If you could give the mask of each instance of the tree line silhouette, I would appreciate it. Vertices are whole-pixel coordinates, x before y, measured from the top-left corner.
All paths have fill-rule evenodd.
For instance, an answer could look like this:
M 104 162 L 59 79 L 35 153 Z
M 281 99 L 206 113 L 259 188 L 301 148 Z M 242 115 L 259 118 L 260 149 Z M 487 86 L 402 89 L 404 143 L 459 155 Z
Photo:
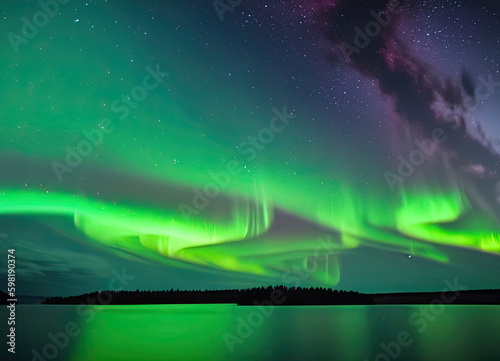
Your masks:
M 352 291 L 334 290 L 329 288 L 313 287 L 309 288 L 277 286 L 242 289 L 214 290 L 183 290 L 175 289 L 160 291 L 156 290 L 114 291 L 104 291 L 88 293 L 76 296 L 64 297 L 49 297 L 41 304 L 74 304 L 117 305 L 150 304 L 225 304 L 252 305 L 370 305 L 380 304 L 427 304 L 439 299 L 454 300 L 446 303 L 461 304 L 500 304 L 500 290 L 447 291 L 456 297 L 443 297 L 443 292 L 403 293 L 375 294 L 365 294 Z

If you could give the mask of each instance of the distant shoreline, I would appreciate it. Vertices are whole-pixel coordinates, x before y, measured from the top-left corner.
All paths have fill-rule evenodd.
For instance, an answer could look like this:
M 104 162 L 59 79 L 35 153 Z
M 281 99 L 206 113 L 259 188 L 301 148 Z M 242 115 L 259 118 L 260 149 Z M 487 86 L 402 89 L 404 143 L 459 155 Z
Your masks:
M 67 297 L 49 297 L 40 304 L 53 305 L 79 305 L 83 304 L 94 305 L 176 305 L 203 304 L 234 304 L 242 306 L 300 306 L 343 305 L 407 305 L 430 304 L 483 305 L 500 305 L 500 290 L 444 290 L 440 292 L 387 293 L 373 294 L 367 294 L 350 291 L 342 291 L 323 288 L 301 288 L 276 286 L 247 289 L 192 291 L 169 290 L 163 291 L 102 291 Z

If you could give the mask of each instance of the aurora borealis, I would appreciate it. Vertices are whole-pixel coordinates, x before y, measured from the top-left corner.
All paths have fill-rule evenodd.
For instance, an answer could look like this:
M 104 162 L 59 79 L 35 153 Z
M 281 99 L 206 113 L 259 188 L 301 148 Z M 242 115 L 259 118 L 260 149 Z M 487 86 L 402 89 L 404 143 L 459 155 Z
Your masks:
M 0 234 L 0 255 L 4 260 L 8 247 L 16 247 L 19 294 L 66 295 L 106 288 L 113 270 L 124 270 L 133 277 L 129 289 L 211 289 L 249 287 L 273 284 L 330 287 L 368 292 L 437 290 L 445 278 L 459 277 L 468 288 L 500 288 L 500 176 L 497 169 L 500 158 L 500 72 L 499 3 L 487 0 L 371 1 L 334 0 L 246 1 L 216 9 L 212 1 L 50 1 L 42 2 L 4 1 L 1 6 L 3 35 L 0 82 L 3 92 L 0 114 Z

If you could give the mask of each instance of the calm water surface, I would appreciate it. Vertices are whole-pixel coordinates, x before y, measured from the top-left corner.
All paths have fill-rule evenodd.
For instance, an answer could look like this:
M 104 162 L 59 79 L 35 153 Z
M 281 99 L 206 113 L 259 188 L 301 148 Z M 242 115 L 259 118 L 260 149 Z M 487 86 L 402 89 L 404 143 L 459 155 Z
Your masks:
M 275 307 L 261 308 L 230 305 L 159 305 L 137 306 L 57 306 L 27 305 L 17 307 L 16 354 L 14 360 L 62 360 L 66 361 L 119 360 L 353 360 L 365 361 L 404 360 L 469 361 L 500 360 L 500 306 L 431 306 L 367 306 Z M 6 330 L 6 309 L 2 306 L 2 335 Z

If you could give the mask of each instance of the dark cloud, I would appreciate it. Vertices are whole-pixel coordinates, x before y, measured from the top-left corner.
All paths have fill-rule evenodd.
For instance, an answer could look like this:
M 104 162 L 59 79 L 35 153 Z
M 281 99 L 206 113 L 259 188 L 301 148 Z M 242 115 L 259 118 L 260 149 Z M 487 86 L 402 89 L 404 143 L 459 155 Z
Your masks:
M 467 96 L 468 96 L 474 99 L 475 97 L 475 88 L 474 83 L 471 77 L 468 73 L 464 71 L 461 80 L 462 86 Z
M 35 246 L 32 241 L 8 239 L 5 243 L 5 248 L 14 248 L 16 257 L 16 270 L 18 289 L 18 293 L 22 294 L 39 295 L 43 296 L 46 289 L 46 283 L 53 285 L 64 285 L 64 292 L 69 284 L 83 285 L 86 284 L 95 284 L 100 280 L 106 279 L 110 277 L 110 269 L 106 262 L 101 258 L 76 250 L 59 248 L 55 250 L 54 245 L 41 242 Z M 0 269 L 0 273 L 7 273 L 6 263 Z M 61 293 L 61 290 L 54 289 L 52 292 Z

